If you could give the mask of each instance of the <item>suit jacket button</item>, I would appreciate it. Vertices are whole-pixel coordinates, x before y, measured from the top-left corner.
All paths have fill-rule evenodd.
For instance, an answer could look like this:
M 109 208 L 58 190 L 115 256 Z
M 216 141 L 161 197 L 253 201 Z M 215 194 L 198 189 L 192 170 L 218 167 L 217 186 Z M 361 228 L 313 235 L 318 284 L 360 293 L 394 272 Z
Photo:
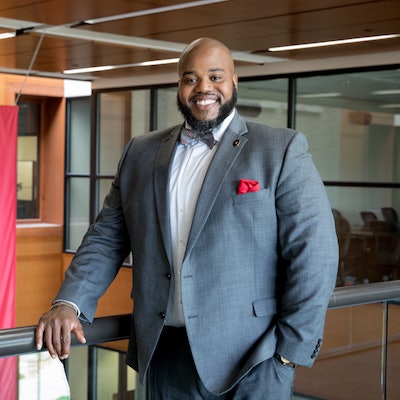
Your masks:
M 167 279 L 171 279 L 171 274 L 169 273 L 167 273 L 166 276 Z
M 165 319 L 166 315 L 164 312 L 160 312 L 159 315 L 162 319 Z

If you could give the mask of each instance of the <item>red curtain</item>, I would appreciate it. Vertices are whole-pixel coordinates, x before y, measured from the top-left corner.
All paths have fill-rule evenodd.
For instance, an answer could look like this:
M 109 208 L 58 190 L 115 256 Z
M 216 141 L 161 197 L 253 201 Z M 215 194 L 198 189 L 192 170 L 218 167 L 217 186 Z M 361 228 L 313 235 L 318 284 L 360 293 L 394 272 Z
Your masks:
M 17 147 L 18 115 L 18 106 L 0 106 L 0 222 L 0 329 L 11 328 L 15 326 L 15 287 L 16 265 L 16 171 L 17 159 L 16 155 Z M 3 400 L 15 400 L 17 391 L 16 388 L 17 382 L 16 357 L 9 357 L 7 358 L 0 358 L 0 398 Z

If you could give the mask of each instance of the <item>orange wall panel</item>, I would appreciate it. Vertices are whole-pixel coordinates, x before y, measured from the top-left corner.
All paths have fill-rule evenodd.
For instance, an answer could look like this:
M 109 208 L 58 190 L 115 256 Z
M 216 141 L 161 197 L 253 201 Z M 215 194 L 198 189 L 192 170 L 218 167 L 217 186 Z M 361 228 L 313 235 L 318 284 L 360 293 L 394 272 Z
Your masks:
M 61 259 L 63 239 L 61 226 L 42 226 L 36 225 L 36 228 L 17 226 L 16 256 L 17 265 L 16 276 L 16 325 L 21 326 L 36 325 L 41 314 L 49 308 L 61 282 L 62 258 Z

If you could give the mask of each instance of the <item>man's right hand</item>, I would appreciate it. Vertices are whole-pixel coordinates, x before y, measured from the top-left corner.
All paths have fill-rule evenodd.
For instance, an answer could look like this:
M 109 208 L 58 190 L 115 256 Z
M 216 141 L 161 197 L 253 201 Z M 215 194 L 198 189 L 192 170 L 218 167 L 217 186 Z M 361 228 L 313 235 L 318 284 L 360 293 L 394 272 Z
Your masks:
M 75 311 L 72 308 L 65 305 L 58 305 L 41 316 L 36 331 L 36 345 L 38 350 L 43 349 L 43 343 L 45 343 L 51 357 L 54 358 L 58 357 L 61 360 L 68 358 L 70 352 L 71 338 L 71 332 L 74 333 L 78 341 L 83 344 L 86 343 L 85 335 L 80 322 Z

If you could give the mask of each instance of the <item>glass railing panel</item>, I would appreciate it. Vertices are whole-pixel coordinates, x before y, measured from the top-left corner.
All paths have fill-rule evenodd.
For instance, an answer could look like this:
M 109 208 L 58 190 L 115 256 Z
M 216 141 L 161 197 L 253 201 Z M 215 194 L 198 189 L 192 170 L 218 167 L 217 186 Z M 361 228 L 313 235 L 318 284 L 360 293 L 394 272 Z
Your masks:
M 52 359 L 47 352 L 35 353 L 18 356 L 18 390 L 15 398 L 18 400 L 70 400 L 70 390 L 63 364 L 57 359 Z
M 75 399 L 92 398 L 98 400 L 145 400 L 144 393 L 144 389 L 138 380 L 138 377 L 135 371 L 125 365 L 125 360 L 127 345 L 127 341 L 115 341 L 100 346 L 82 347 L 72 348 L 66 369 L 70 386 L 71 399 Z M 92 380 L 88 379 L 90 376 Z
M 87 399 L 88 387 L 89 368 L 88 359 L 88 346 L 80 347 L 72 348 L 66 367 L 66 371 L 68 376 L 68 379 L 70 386 L 71 397 L 74 399 Z
M 306 399 L 319 399 L 352 400 L 356 399 L 371 400 L 397 399 L 400 392 L 399 372 L 400 364 L 398 353 L 400 346 L 400 305 L 390 305 L 388 324 L 386 326 L 386 318 L 387 312 L 386 303 L 376 303 L 351 307 L 332 309 L 328 310 L 325 332 L 324 345 L 314 366 L 310 369 L 303 367 L 298 367 L 295 388 L 296 393 Z M 386 333 L 389 343 L 387 355 L 388 363 L 388 370 L 386 366 Z

